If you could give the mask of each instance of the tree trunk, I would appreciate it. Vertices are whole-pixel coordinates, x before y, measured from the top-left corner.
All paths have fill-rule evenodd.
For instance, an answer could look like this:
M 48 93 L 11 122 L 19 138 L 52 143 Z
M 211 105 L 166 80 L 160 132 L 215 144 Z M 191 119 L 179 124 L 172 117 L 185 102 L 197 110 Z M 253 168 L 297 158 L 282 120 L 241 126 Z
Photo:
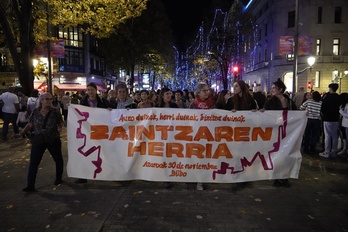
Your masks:
M 22 1 L 18 2 L 14 1 L 15 6 L 12 8 L 17 10 L 15 12 L 17 15 L 18 24 L 20 29 L 19 32 L 19 44 L 17 44 L 16 36 L 12 30 L 10 25 L 10 21 L 7 19 L 8 13 L 4 8 L 0 7 L 0 23 L 2 27 L 3 31 L 5 35 L 7 44 L 21 85 L 24 89 L 24 93 L 29 97 L 33 89 L 33 66 L 31 61 L 34 42 L 33 28 L 32 23 L 32 1 Z M 20 3 L 20 6 L 15 5 Z
M 229 63 L 225 61 L 223 61 L 221 65 L 221 71 L 223 86 L 223 87 L 226 91 L 228 88 L 228 73 Z

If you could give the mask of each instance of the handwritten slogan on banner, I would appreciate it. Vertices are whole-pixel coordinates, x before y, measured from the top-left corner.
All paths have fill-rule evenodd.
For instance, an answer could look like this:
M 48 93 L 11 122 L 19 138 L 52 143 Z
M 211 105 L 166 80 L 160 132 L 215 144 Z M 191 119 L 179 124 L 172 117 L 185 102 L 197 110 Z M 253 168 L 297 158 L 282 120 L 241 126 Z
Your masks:
M 112 110 L 93 108 L 77 105 L 70 105 L 68 116 L 68 158 L 67 171 L 69 177 L 103 180 L 133 180 L 137 179 L 153 181 L 197 182 L 228 183 L 272 179 L 298 178 L 302 157 L 300 151 L 302 137 L 307 119 L 304 111 L 275 111 L 257 112 L 245 111 L 233 112 L 215 109 L 211 110 L 178 109 L 164 108 L 151 108 L 124 110 Z

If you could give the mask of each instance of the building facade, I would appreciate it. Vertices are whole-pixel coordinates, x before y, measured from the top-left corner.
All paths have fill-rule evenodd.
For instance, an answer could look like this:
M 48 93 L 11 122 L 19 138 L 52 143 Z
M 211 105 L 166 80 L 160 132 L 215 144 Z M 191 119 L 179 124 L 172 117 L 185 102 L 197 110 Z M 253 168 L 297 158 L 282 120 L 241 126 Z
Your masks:
M 281 78 L 285 83 L 289 92 L 293 89 L 294 51 L 284 52 L 284 40 L 279 40 L 282 38 L 294 38 L 297 32 L 299 41 L 297 77 L 294 88 L 296 92 L 302 86 L 308 90 L 312 89 L 320 92 L 324 92 L 328 91 L 328 85 L 334 82 L 340 84 L 339 92 L 348 92 L 348 0 L 308 0 L 304 1 L 298 0 L 251 0 L 246 7 L 246 10 L 251 11 L 255 18 L 257 26 L 257 37 L 255 42 L 255 46 L 248 48 L 247 54 L 244 58 L 244 68 L 243 79 L 250 84 L 260 85 L 265 92 L 269 91 L 272 84 L 277 78 Z M 316 57 L 316 61 L 312 69 L 308 69 L 307 58 L 312 55 Z M 296 18 L 296 1 L 298 1 L 298 29 L 295 28 Z M 309 52 L 302 50 L 304 45 L 309 45 Z
M 59 26 L 53 29 L 53 36 L 57 39 L 51 42 L 51 80 L 47 82 L 47 69 L 45 75 L 36 76 L 34 80 L 34 88 L 43 91 L 48 91 L 48 82 L 52 82 L 52 92 L 55 94 L 61 94 L 67 91 L 74 92 L 82 91 L 86 90 L 86 85 L 90 82 L 96 82 L 99 92 L 105 92 L 108 88 L 112 88 L 116 80 L 115 76 L 106 77 L 106 70 L 104 58 L 99 51 L 99 45 L 97 39 L 82 32 L 79 27 L 70 27 L 66 28 Z M 18 86 L 19 84 L 17 73 L 15 71 L 14 66 L 11 62 L 11 57 L 5 43 L 0 49 L 0 89 L 7 90 L 8 86 Z M 35 58 L 48 66 L 47 52 L 47 48 L 40 49 L 34 49 Z M 58 45 L 60 40 L 63 45 Z M 62 51 L 57 51 L 60 47 Z

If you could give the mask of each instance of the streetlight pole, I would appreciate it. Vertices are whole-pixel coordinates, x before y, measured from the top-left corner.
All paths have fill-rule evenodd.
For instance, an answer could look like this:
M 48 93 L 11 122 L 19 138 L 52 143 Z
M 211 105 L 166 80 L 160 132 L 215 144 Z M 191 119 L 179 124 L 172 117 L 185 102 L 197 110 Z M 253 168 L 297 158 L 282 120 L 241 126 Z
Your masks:
M 295 0 L 295 25 L 294 44 L 294 61 L 293 70 L 292 89 L 292 95 L 294 98 L 295 92 L 297 91 L 296 84 L 297 76 L 297 72 L 298 66 L 297 68 L 298 52 L 298 33 L 299 15 L 299 1 L 297 0 Z
M 47 37 L 48 35 L 47 44 L 47 51 L 48 69 L 48 80 L 47 78 L 48 84 L 47 82 L 48 88 L 48 92 L 52 94 L 52 73 L 51 56 L 51 42 L 50 38 L 51 34 L 50 25 L 49 6 L 49 3 L 47 2 L 47 22 Z

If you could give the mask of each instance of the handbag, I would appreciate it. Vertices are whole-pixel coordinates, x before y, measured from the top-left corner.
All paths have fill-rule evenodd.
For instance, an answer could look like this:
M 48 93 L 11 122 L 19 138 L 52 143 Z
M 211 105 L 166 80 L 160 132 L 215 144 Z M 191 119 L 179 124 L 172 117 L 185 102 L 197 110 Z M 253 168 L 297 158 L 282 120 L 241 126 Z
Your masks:
M 45 143 L 45 136 L 42 134 L 32 134 L 30 140 L 32 145 L 39 146 L 43 146 Z M 46 129 L 46 125 L 48 120 L 49 115 L 51 111 L 49 111 L 46 116 L 44 120 L 44 122 L 42 126 L 42 129 Z

